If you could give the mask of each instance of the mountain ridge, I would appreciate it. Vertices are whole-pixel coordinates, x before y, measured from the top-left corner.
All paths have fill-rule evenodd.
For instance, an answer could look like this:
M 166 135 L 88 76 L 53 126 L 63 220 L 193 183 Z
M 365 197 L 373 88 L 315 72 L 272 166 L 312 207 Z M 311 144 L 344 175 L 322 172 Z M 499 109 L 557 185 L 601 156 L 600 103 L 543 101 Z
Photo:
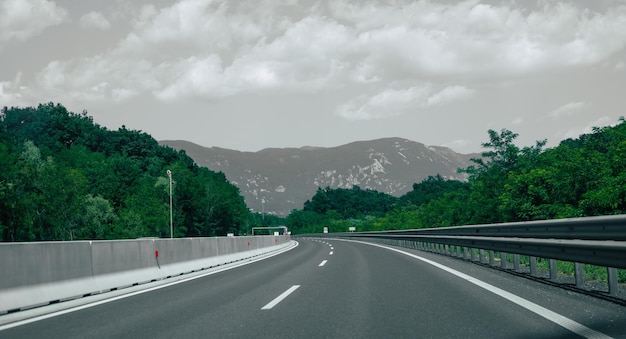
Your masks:
M 238 187 L 249 208 L 255 211 L 283 216 L 287 215 L 294 209 L 301 209 L 305 201 L 313 196 L 318 187 L 347 188 L 358 186 L 364 189 L 371 189 L 397 196 L 401 196 L 412 189 L 413 183 L 418 183 L 429 176 L 438 174 L 447 179 L 456 180 L 466 180 L 466 176 L 457 172 L 457 168 L 465 168 L 471 164 L 470 158 L 480 157 L 480 154 L 460 154 L 447 147 L 439 146 L 428 146 L 421 143 L 398 137 L 392 137 L 363 141 L 357 141 L 333 147 L 267 148 L 254 152 L 241 151 L 217 147 L 207 147 L 183 140 L 163 140 L 158 143 L 180 150 L 184 150 L 199 166 L 204 166 L 214 171 L 222 171 L 229 181 Z

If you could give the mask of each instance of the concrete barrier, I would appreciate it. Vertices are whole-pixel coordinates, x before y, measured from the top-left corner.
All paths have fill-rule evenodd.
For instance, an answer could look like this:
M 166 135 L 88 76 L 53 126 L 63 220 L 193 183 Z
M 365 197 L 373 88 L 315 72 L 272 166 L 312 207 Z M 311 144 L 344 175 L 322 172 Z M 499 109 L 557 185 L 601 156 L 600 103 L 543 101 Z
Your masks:
M 34 243 L 0 243 L 0 314 L 47 304 L 163 279 L 256 256 L 279 249 L 288 245 L 290 241 L 289 236 L 252 236 L 243 237 L 184 238 L 176 239 L 147 239 L 108 241 L 46 242 Z

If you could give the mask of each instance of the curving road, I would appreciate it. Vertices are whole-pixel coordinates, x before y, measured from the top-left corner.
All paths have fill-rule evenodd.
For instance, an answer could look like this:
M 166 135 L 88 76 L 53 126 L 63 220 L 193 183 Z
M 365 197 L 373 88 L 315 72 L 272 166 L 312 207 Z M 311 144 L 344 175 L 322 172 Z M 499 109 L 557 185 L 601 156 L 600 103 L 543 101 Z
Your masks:
M 288 252 L 261 261 L 192 280 L 22 325 L 0 330 L 0 338 L 273 338 L 525 338 L 626 337 L 626 308 L 618 305 L 451 258 L 405 249 L 392 249 L 360 243 L 332 240 L 298 239 L 299 245 Z

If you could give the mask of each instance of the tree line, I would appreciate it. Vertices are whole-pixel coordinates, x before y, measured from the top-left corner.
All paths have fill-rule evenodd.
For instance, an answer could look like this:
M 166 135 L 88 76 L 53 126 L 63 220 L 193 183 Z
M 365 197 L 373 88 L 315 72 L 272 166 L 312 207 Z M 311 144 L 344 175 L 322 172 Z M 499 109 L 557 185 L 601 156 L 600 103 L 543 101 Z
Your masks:
M 0 241 L 24 241 L 169 237 L 169 181 L 166 170 L 173 172 L 173 214 L 174 236 L 207 236 L 248 233 L 251 227 L 285 225 L 295 233 L 318 233 L 326 226 L 333 232 L 346 232 L 351 226 L 360 231 L 419 228 L 563 218 L 626 213 L 626 124 L 623 117 L 616 126 L 599 128 L 576 139 L 563 140 L 558 147 L 545 149 L 545 139 L 530 147 L 519 148 L 514 142 L 518 135 L 506 129 L 488 132 L 489 140 L 481 145 L 486 149 L 473 165 L 460 171 L 467 174 L 467 182 L 447 180 L 437 174 L 414 184 L 412 190 L 399 198 L 356 186 L 351 189 L 320 188 L 301 210 L 295 210 L 286 218 L 250 213 L 236 187 L 228 182 L 224 175 L 199 166 L 184 152 L 160 145 L 148 134 L 122 127 L 114 131 L 98 126 L 86 112 L 74 113 L 59 104 L 48 103 L 33 107 L 5 107 L 0 112 Z
M 48 103 L 26 108 L 4 107 L 0 113 L 0 236 L 2 241 L 28 241 L 94 239 L 116 239 L 146 237 L 170 237 L 169 179 L 166 172 L 171 169 L 173 181 L 173 222 L 174 236 L 207 236 L 246 233 L 252 216 L 237 188 L 228 182 L 223 174 L 198 166 L 185 152 L 162 146 L 148 134 L 127 129 L 123 126 L 115 132 L 95 124 L 87 112 L 74 113 L 59 104 Z
M 364 190 L 356 187 L 352 190 L 338 189 L 319 189 L 310 201 L 305 204 L 302 210 L 295 210 L 287 217 L 287 225 L 296 233 L 319 233 L 325 225 L 332 232 L 347 232 L 349 227 L 355 227 L 357 231 L 369 231 L 434 227 L 552 219 L 617 214 L 626 214 L 626 124 L 622 117 L 617 125 L 593 129 L 592 133 L 582 135 L 578 138 L 564 140 L 557 147 L 545 149 L 546 140 L 538 141 L 533 146 L 520 148 L 514 142 L 518 135 L 507 129 L 488 131 L 489 141 L 482 144 L 485 149 L 481 158 L 473 159 L 473 165 L 459 170 L 469 176 L 466 182 L 446 180 L 440 176 L 431 176 L 419 183 L 413 184 L 413 190 L 398 198 L 381 193 Z

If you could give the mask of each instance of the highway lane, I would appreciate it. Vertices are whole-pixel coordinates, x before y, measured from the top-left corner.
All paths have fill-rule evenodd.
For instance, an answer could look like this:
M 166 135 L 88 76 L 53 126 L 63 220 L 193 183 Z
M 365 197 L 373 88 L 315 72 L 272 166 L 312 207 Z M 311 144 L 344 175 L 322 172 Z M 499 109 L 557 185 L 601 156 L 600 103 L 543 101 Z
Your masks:
M 207 338 L 247 337 L 264 338 L 561 338 L 576 337 L 570 330 L 476 285 L 413 257 L 371 245 L 335 240 L 299 239 L 300 245 L 289 252 L 255 263 L 183 283 L 2 331 L 0 338 L 182 338 L 202 337 Z M 433 260 L 513 293 L 601 333 L 614 337 L 626 337 L 626 317 L 624 307 L 443 256 L 402 249 L 424 258 Z

